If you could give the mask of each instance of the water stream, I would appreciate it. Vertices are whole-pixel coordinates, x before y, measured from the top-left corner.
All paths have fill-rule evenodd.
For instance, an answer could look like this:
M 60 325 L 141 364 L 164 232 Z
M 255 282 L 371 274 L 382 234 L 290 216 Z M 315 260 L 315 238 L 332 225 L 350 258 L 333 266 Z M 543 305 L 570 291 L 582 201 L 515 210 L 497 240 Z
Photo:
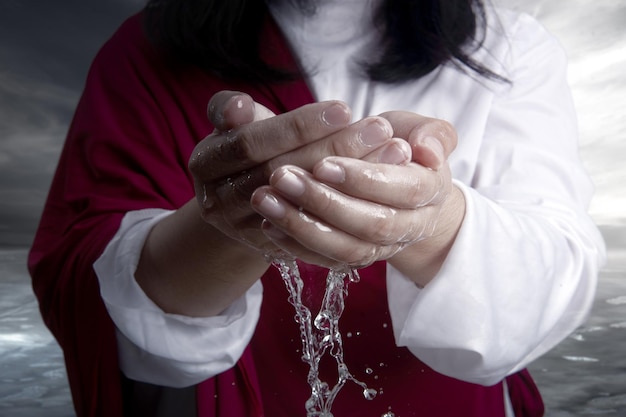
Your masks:
M 351 374 L 344 360 L 343 344 L 338 322 L 343 312 L 350 282 L 358 282 L 360 278 L 357 270 L 348 268 L 341 270 L 329 270 L 327 277 L 325 292 L 320 309 L 314 319 L 310 310 L 302 301 L 302 292 L 304 285 L 296 260 L 279 259 L 272 262 L 278 268 L 289 293 L 289 301 L 295 308 L 295 320 L 299 324 L 303 350 L 302 360 L 309 365 L 308 382 L 311 388 L 311 395 L 305 405 L 307 417 L 333 417 L 331 410 L 334 399 L 348 380 L 362 387 L 364 399 L 372 400 L 378 392 L 358 380 Z M 319 365 L 324 355 L 329 355 L 336 361 L 338 376 L 337 381 L 332 384 L 319 378 Z

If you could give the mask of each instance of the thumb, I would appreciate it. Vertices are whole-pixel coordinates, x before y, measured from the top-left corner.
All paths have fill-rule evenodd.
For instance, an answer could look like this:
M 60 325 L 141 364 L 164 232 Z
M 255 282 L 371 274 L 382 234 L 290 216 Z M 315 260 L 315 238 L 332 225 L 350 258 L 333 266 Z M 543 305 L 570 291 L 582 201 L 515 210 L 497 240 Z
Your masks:
M 265 119 L 275 115 L 269 109 L 253 100 L 251 96 L 245 93 L 234 91 L 223 90 L 213 95 L 208 104 L 207 109 L 207 116 L 210 121 L 218 131 L 227 131 L 239 126 L 259 120 Z

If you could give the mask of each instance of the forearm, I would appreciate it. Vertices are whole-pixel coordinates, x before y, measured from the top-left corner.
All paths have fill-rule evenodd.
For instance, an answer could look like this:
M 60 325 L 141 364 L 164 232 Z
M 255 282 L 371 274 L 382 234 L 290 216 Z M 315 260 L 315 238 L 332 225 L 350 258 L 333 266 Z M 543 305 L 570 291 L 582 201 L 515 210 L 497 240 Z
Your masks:
M 191 200 L 184 206 L 155 225 L 145 242 L 135 274 L 136 280 L 146 294 L 163 310 L 168 313 L 199 317 L 217 315 L 245 293 L 255 281 L 261 277 L 269 265 L 261 254 L 249 247 L 226 236 L 201 219 L 196 200 Z

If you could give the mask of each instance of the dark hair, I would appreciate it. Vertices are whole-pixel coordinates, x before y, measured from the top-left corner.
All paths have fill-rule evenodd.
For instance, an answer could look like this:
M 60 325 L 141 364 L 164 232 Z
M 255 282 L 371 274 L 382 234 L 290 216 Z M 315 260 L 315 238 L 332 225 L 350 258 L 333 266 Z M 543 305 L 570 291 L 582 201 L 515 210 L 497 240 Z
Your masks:
M 225 78 L 236 78 L 247 80 L 282 81 L 295 77 L 283 68 L 277 68 L 261 59 L 258 41 L 267 9 L 265 1 L 259 0 L 150 0 L 145 9 L 145 27 L 149 37 L 154 44 L 162 48 L 175 59 L 194 64 Z M 375 23 L 381 26 L 383 35 L 382 43 L 383 53 L 376 62 L 362 64 L 372 80 L 392 83 L 418 78 L 427 74 L 440 65 L 449 62 L 463 68 L 468 68 L 484 77 L 504 79 L 470 57 L 468 47 L 476 48 L 481 45 L 486 23 L 485 9 L 481 0 L 383 0 Z M 307 0 L 292 0 L 302 7 L 307 7 Z

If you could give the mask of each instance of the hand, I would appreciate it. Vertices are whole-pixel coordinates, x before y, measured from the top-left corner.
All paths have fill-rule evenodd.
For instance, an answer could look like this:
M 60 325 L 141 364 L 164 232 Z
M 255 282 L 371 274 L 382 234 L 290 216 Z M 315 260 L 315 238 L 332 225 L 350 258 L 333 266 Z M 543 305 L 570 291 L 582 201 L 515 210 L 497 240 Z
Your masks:
M 270 176 L 278 167 L 289 164 L 309 171 L 321 159 L 334 155 L 357 158 L 367 155 L 386 154 L 390 157 L 397 156 L 397 141 L 392 141 L 392 129 L 390 123 L 383 117 L 370 117 L 350 125 L 350 109 L 344 104 L 336 101 L 311 104 L 287 113 L 276 116 L 243 93 L 220 92 L 211 99 L 208 109 L 208 117 L 215 126 L 215 131 L 197 145 L 189 162 L 189 166 L 194 178 L 197 199 L 202 211 L 202 218 L 226 235 L 260 250 L 264 254 L 272 253 L 276 247 L 261 230 L 262 217 L 252 210 L 250 198 L 255 189 L 268 183 Z
M 316 164 L 311 173 L 299 167 L 287 166 L 279 168 L 271 177 L 269 186 L 259 188 L 252 197 L 253 207 L 268 220 L 263 225 L 266 235 L 283 250 L 307 262 L 334 268 L 345 266 L 360 267 L 379 260 L 392 258 L 402 250 L 421 241 L 431 240 L 438 245 L 449 245 L 450 235 L 455 234 L 462 218 L 462 209 L 444 219 L 439 219 L 453 189 L 447 158 L 456 145 L 456 133 L 448 123 L 405 112 L 391 112 L 381 115 L 392 124 L 395 136 L 403 139 L 410 147 L 411 162 L 403 164 L 386 160 L 383 152 L 375 151 L 360 160 L 342 157 L 328 157 Z M 421 259 L 422 263 L 429 263 L 435 259 Z M 435 256 L 436 251 L 431 250 L 427 256 Z M 454 207 L 460 203 L 455 198 Z

